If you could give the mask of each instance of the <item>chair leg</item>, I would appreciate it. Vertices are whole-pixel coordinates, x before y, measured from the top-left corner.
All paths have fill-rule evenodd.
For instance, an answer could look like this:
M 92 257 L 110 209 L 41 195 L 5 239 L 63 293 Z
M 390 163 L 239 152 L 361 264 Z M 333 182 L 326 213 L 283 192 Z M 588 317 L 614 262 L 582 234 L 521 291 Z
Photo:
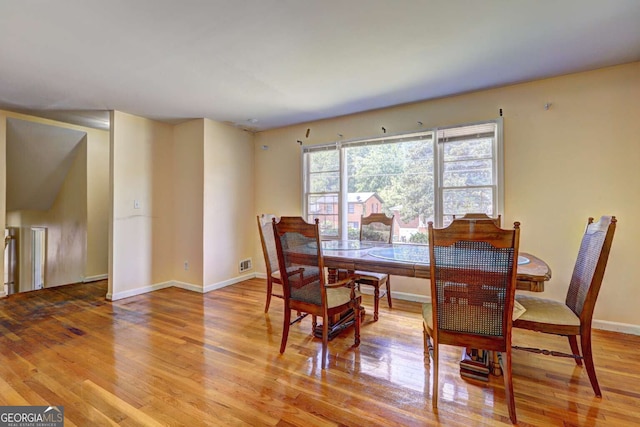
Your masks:
M 265 308 L 264 312 L 267 313 L 269 309 L 272 293 L 273 282 L 272 281 L 270 277 L 268 277 L 267 280 L 267 290 Z
M 432 406 L 435 410 L 437 408 L 438 398 L 438 391 L 439 387 L 438 383 L 439 361 L 439 353 L 438 349 L 439 345 L 434 341 L 429 348 L 432 348 L 433 364 L 432 362 L 433 368 L 433 377 L 432 400 Z
M 517 420 L 516 413 L 512 379 L 512 367 L 511 350 L 507 348 L 507 351 L 501 353 L 501 366 L 503 373 L 506 399 L 510 418 L 513 424 L 517 424 Z
M 361 311 L 359 301 L 354 308 L 355 312 L 355 331 L 354 344 L 356 347 L 359 346 L 360 342 L 360 337 L 361 315 Z
M 386 287 L 387 293 L 386 291 L 388 306 L 390 308 L 392 308 L 392 300 L 390 288 L 390 274 L 389 276 L 388 274 L 386 283 Z
M 568 338 L 569 344 L 571 349 L 574 356 L 580 356 L 580 354 L 577 341 L 577 336 L 573 335 L 569 335 Z M 575 361 L 578 366 L 582 366 L 582 362 L 581 358 L 577 357 L 573 359 L 575 360 Z
M 379 301 L 380 295 L 379 289 L 380 283 L 376 282 L 374 286 L 374 321 L 377 321 L 379 316 Z
M 322 340 L 322 357 L 321 368 L 325 370 L 326 364 L 327 353 L 328 341 L 328 326 L 329 320 L 328 318 L 323 316 L 323 322 L 322 329 L 323 327 Z
M 285 307 L 283 325 L 283 333 L 281 342 L 280 353 L 284 353 L 286 347 L 290 325 L 291 311 L 288 307 Z
M 594 392 L 597 397 L 601 397 L 602 396 L 600 388 L 597 379 L 593 360 L 591 344 L 591 335 L 590 330 L 585 332 L 581 337 L 581 341 L 582 353 L 584 360 L 585 366 Z

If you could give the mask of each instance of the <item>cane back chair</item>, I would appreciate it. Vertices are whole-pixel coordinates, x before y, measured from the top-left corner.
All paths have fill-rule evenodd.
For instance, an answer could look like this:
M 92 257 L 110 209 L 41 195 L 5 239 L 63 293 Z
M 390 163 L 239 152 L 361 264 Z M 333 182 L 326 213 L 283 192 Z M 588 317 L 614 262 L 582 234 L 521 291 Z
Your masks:
M 267 290 L 265 306 L 265 314 L 269 309 L 272 295 L 278 298 L 283 298 L 282 293 L 273 293 L 273 284 L 282 285 L 278 265 L 277 253 L 276 248 L 273 230 L 272 220 L 276 216 L 268 214 L 263 214 L 257 217 L 257 222 L 264 258 L 266 269 Z
M 425 361 L 428 361 L 428 352 L 433 361 L 433 380 L 432 405 L 437 409 L 438 393 L 439 344 L 444 344 L 497 352 L 503 373 L 508 411 L 512 423 L 517 423 L 513 391 L 511 361 L 511 339 L 512 317 L 516 284 L 516 275 L 519 244 L 519 222 L 514 223 L 514 230 L 501 230 L 491 221 L 454 221 L 446 228 L 434 230 L 432 221 L 428 223 L 430 260 L 431 302 L 423 305 L 423 322 Z
M 557 356 L 574 358 L 577 365 L 582 366 L 583 359 L 595 396 L 602 397 L 594 366 L 591 341 L 592 316 L 603 278 L 608 259 L 617 221 L 615 216 L 602 216 L 597 223 L 593 218 L 589 218 L 584 232 L 569 286 L 565 302 L 561 302 L 527 295 L 517 295 L 516 300 L 527 310 L 513 324 L 514 328 L 525 329 L 567 337 L 572 354 L 527 347 L 513 347 L 517 349 Z M 578 345 L 577 337 L 580 337 L 581 356 Z
M 279 271 L 288 273 L 282 275 L 284 303 L 285 301 L 283 331 L 280 353 L 284 353 L 287 342 L 290 324 L 291 310 L 312 314 L 313 330 L 317 329 L 316 318 L 322 317 L 322 369 L 326 368 L 327 351 L 329 335 L 329 325 L 332 320 L 351 311 L 355 312 L 355 347 L 360 344 L 360 311 L 361 297 L 355 289 L 354 275 L 332 284 L 326 282 L 318 222 L 310 224 L 300 217 L 282 217 L 278 223 L 273 219 L 273 224 L 279 267 Z
M 394 216 L 389 217 L 382 213 L 373 213 L 366 217 L 361 216 L 360 229 L 360 241 L 366 241 L 392 243 Z M 360 277 L 357 281 L 358 286 L 363 285 L 372 286 L 374 289 L 374 321 L 377 321 L 379 317 L 379 300 L 386 295 L 388 306 L 392 309 L 392 300 L 390 288 L 390 279 L 389 274 L 364 271 L 357 271 L 354 273 Z M 383 285 L 387 288 L 381 295 L 380 290 Z

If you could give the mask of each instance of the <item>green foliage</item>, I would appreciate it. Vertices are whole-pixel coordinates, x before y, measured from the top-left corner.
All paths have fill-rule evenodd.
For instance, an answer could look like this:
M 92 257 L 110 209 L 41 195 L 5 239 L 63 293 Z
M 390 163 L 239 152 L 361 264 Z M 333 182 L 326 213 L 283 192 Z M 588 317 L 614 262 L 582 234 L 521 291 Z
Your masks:
M 399 144 L 388 144 L 382 145 L 364 146 L 349 148 L 346 151 L 348 170 L 348 188 L 349 192 L 380 192 L 381 189 L 388 187 L 392 184 L 393 176 L 404 172 L 404 166 L 399 156 Z
M 351 240 L 359 240 L 360 236 L 360 234 L 359 229 L 354 229 L 356 228 L 349 227 L 348 230 L 348 239 Z
M 384 242 L 388 242 L 389 233 L 381 231 L 374 230 L 370 228 L 363 227 L 362 234 L 362 240 L 367 241 Z
M 415 233 L 410 236 L 409 241 L 411 243 L 419 243 L 428 244 L 428 235 L 429 234 L 417 232 L 419 233 Z

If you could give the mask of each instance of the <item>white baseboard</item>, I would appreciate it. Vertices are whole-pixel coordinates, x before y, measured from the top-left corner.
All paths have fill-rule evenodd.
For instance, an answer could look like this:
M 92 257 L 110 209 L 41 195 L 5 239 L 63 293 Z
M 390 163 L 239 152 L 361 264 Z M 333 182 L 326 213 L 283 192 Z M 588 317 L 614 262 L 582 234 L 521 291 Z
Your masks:
M 431 301 L 430 297 L 416 294 L 393 291 L 391 294 L 393 299 L 397 299 L 406 301 L 422 303 L 429 302 Z M 373 295 L 374 291 L 373 287 L 367 286 L 361 286 L 361 291 L 360 289 L 361 294 L 366 295 Z
M 223 288 L 246 280 L 251 279 L 256 277 L 256 273 L 252 273 L 240 276 L 220 282 L 204 286 L 204 292 L 206 293 L 215 290 Z
M 173 282 L 169 281 L 170 282 L 165 282 L 151 285 L 130 290 L 116 293 L 115 294 L 109 293 L 105 296 L 109 300 L 114 301 L 147 293 L 166 288 L 173 286 Z
M 594 319 L 592 323 L 592 328 L 595 329 L 617 332 L 634 335 L 640 335 L 640 325 L 636 325 L 607 321 L 598 320 Z
M 203 293 L 203 287 L 199 285 L 192 284 L 190 283 L 173 280 L 172 282 L 171 280 L 172 286 L 182 289 L 199 293 Z
M 138 288 L 113 294 L 109 293 L 105 296 L 109 300 L 114 301 L 151 292 L 170 287 L 175 287 L 198 293 L 205 293 L 241 282 L 256 277 L 255 273 L 252 273 L 209 285 L 204 287 L 186 282 L 176 281 L 169 281 Z
M 87 283 L 97 281 L 104 280 L 108 279 L 108 274 L 99 274 L 101 275 L 88 276 L 83 278 L 82 282 L 85 283 Z

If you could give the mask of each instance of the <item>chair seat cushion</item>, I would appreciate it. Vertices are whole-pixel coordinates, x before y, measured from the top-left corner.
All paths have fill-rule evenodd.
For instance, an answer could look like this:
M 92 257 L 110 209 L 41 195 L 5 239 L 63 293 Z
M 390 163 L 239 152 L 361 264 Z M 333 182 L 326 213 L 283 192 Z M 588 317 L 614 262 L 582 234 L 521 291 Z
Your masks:
M 321 300 L 320 285 L 319 280 L 299 288 L 291 288 L 291 299 L 317 305 L 321 305 L 322 301 Z M 348 303 L 351 298 L 351 289 L 344 287 L 340 287 L 338 288 L 331 288 L 326 290 L 327 294 L 327 303 L 329 308 L 336 307 Z M 357 298 L 360 294 L 357 290 L 355 294 Z
M 386 279 L 388 275 L 384 273 L 378 273 L 372 272 L 355 270 L 355 274 L 360 276 L 361 279 L 366 280 L 373 280 L 382 281 Z
M 422 307 L 422 311 L 423 319 L 426 323 L 429 328 L 433 329 L 432 303 L 425 303 Z M 517 301 L 514 301 L 514 306 L 512 320 L 516 321 L 515 320 L 523 317 L 527 310 L 524 306 Z M 490 310 L 483 307 L 476 307 L 477 312 L 479 316 L 482 316 L 483 310 Z M 452 330 L 463 330 L 465 329 L 462 325 L 457 325 Z
M 516 295 L 517 300 L 526 310 L 518 320 L 559 325 L 580 326 L 580 319 L 565 303 L 553 300 L 540 298 L 528 295 Z

